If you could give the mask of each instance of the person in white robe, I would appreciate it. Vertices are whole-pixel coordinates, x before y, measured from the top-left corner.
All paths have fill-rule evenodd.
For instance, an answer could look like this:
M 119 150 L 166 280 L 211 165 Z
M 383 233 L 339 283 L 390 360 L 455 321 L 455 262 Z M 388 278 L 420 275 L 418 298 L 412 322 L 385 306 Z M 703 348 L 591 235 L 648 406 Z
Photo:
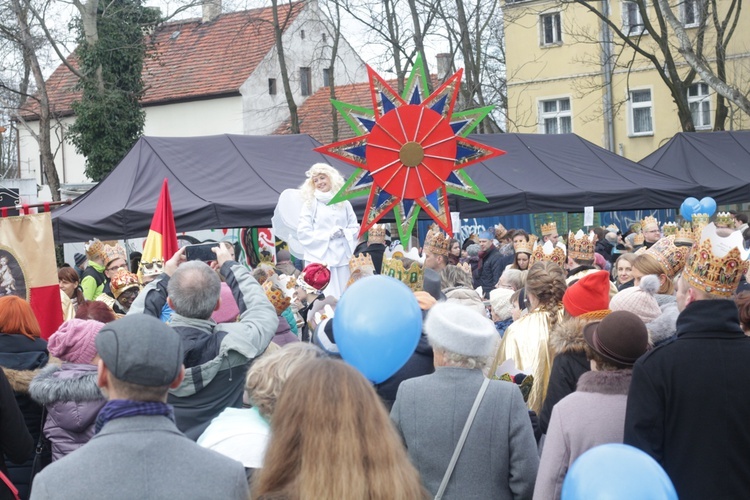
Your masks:
M 338 299 L 344 291 L 350 275 L 348 264 L 356 246 L 359 228 L 356 216 L 349 201 L 344 201 L 330 205 L 328 204 L 344 183 L 344 179 L 338 171 L 329 165 L 317 162 L 306 173 L 307 179 L 300 189 L 302 194 L 303 203 L 298 226 L 297 237 L 304 250 L 304 259 L 306 263 L 323 263 L 330 269 L 331 281 L 323 293 Z

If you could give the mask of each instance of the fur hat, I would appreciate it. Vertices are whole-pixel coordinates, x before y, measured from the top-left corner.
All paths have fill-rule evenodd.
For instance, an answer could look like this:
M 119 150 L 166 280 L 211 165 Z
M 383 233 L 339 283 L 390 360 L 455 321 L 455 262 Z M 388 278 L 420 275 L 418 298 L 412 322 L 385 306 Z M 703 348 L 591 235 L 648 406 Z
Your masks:
M 609 275 L 608 271 L 597 271 L 586 275 L 569 287 L 568 287 L 563 296 L 563 304 L 567 312 L 574 317 L 582 317 L 592 319 L 600 319 L 609 313 L 609 292 L 610 288 Z
M 424 325 L 424 331 L 432 344 L 453 353 L 468 356 L 485 357 L 491 355 L 498 336 L 494 325 L 489 319 L 472 309 L 459 304 L 447 302 L 439 302 L 429 310 Z
M 505 320 L 511 317 L 512 313 L 512 306 L 510 299 L 515 292 L 513 290 L 502 288 L 498 288 L 490 291 L 490 302 L 493 310 L 500 320 Z
M 628 311 L 615 311 L 599 322 L 592 322 L 585 326 L 583 330 L 584 339 L 591 349 L 604 358 L 619 366 L 628 367 L 632 366 L 640 356 L 648 350 L 649 340 L 648 333 L 645 325 L 639 317 Z
M 48 349 L 50 354 L 63 360 L 70 363 L 86 364 L 90 364 L 93 360 L 97 353 L 95 342 L 96 336 L 105 324 L 94 320 L 75 319 L 66 320 L 51 336 L 48 341 Z
M 658 290 L 660 285 L 657 275 L 648 275 L 641 278 L 639 286 L 635 286 L 627 288 L 617 293 L 610 301 L 610 309 L 613 311 L 629 311 L 637 315 L 644 323 L 648 323 L 660 316 L 662 312 L 654 296 Z

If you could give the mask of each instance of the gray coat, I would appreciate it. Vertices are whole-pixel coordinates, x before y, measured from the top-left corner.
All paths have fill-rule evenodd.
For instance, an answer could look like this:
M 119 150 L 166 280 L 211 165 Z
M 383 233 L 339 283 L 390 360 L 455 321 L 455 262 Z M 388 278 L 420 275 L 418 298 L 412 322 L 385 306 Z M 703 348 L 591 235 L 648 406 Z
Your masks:
M 493 499 L 498 500 L 531 498 L 539 461 L 536 444 L 526 407 L 519 389 L 512 384 L 500 381 L 491 381 L 474 421 L 443 498 L 478 499 Z M 405 442 L 410 458 L 419 472 L 425 487 L 435 496 L 484 377 L 480 370 L 446 367 L 439 367 L 433 374 L 404 381 L 399 387 L 391 417 Z
M 247 480 L 242 464 L 210 450 L 201 447 L 182 434 L 168 418 L 161 416 L 136 416 L 115 419 L 107 422 L 101 431 L 77 451 L 51 464 L 35 477 L 31 496 L 33 500 L 54 499 L 58 500 L 96 498 L 112 500 L 149 499 L 203 499 L 214 498 L 246 500 L 249 496 Z

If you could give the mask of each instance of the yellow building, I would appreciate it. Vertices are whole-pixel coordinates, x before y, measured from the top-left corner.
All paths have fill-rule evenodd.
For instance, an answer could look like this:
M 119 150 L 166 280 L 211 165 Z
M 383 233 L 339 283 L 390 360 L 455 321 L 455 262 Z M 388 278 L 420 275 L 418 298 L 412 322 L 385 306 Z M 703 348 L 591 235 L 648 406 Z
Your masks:
M 579 3 L 554 0 L 524 0 L 505 3 L 504 12 L 508 99 L 508 132 L 531 133 L 575 133 L 592 142 L 636 161 L 657 149 L 682 128 L 672 95 L 651 61 L 631 48 L 595 14 Z M 664 61 L 655 41 L 644 30 L 644 21 L 635 2 L 623 0 L 589 1 L 633 42 Z M 746 91 L 750 76 L 750 9 L 743 9 L 734 34 L 727 48 L 727 81 Z M 714 126 L 717 93 L 696 76 L 688 91 L 688 100 L 696 130 L 711 130 Z M 693 38 L 697 35 L 703 0 L 682 0 L 673 10 Z M 725 130 L 750 129 L 750 117 L 728 102 L 729 110 Z M 705 27 L 704 53 L 713 67 L 716 35 L 710 18 Z M 683 79 L 690 69 L 678 51 L 676 38 L 669 36 L 677 71 Z M 657 24 L 652 0 L 648 0 L 648 21 Z M 718 0 L 719 11 L 728 8 L 730 0 Z M 611 42 L 605 43 L 609 34 Z

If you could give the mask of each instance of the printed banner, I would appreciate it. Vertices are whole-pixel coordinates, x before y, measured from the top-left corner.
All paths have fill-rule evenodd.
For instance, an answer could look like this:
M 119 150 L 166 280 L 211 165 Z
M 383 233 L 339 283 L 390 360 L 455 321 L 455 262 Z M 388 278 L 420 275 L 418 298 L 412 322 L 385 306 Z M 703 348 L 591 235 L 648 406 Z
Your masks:
M 63 318 L 59 284 L 57 272 L 51 218 L 50 212 L 39 214 L 0 218 L 0 296 L 15 295 L 29 301 L 41 328 L 42 338 L 47 339 L 62 324 Z

